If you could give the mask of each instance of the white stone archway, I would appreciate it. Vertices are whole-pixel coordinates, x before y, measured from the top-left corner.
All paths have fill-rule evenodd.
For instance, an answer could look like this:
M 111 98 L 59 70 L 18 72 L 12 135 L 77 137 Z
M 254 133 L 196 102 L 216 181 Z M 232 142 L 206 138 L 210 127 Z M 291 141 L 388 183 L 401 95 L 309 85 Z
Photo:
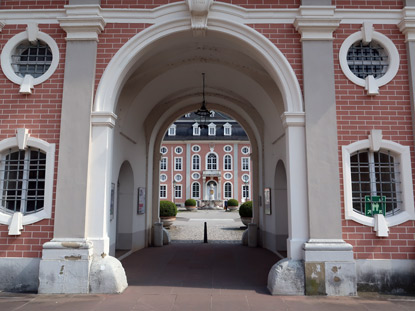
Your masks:
M 163 22 L 152 26 L 138 34 L 124 45 L 113 58 L 104 73 L 98 86 L 92 116 L 91 149 L 89 163 L 88 202 L 88 238 L 94 242 L 94 254 L 108 253 L 109 247 L 108 231 L 109 225 L 108 215 L 112 172 L 112 151 L 114 147 L 114 134 L 113 130 L 117 117 L 115 113 L 121 90 L 129 77 L 141 61 L 145 59 L 155 45 L 178 33 L 191 32 L 188 17 L 178 13 L 167 15 Z M 304 117 L 301 91 L 295 75 L 284 55 L 267 39 L 249 27 L 232 21 L 231 15 L 222 18 L 210 19 L 208 25 L 210 34 L 219 34 L 244 47 L 250 56 L 261 65 L 278 88 L 283 100 L 284 112 L 281 118 L 285 128 L 285 145 L 287 164 L 289 227 L 288 253 L 290 258 L 303 259 L 302 245 L 308 238 L 308 225 Z M 147 159 L 151 159 L 147 165 L 147 205 L 150 206 L 154 203 L 151 197 L 151 188 L 154 183 L 153 176 L 150 172 L 158 156 L 154 152 L 155 138 L 171 117 L 185 111 L 185 107 L 194 103 L 182 99 L 177 105 L 170 106 L 163 111 L 157 126 L 153 127 L 151 132 L 146 134 L 149 139 L 146 143 L 140 142 L 147 151 Z M 264 130 L 256 128 L 255 121 L 250 120 L 249 110 L 242 107 L 242 119 L 248 119 L 259 142 L 262 138 L 260 132 Z M 147 229 L 151 228 L 152 215 L 147 215 Z M 262 176 L 263 168 L 257 172 Z M 236 105 L 234 111 L 241 108 Z M 264 185 L 260 181 L 260 190 Z

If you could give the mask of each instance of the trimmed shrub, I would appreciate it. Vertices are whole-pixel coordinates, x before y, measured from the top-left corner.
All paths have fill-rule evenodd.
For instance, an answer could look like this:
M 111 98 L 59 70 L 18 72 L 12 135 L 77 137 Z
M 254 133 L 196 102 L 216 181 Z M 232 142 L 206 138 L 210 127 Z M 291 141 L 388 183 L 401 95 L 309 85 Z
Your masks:
M 246 201 L 245 203 L 241 204 L 241 206 L 239 208 L 239 215 L 242 217 L 252 217 L 252 201 Z
M 160 201 L 160 217 L 165 217 L 176 216 L 177 214 L 177 207 L 173 202 L 165 200 L 166 201 Z
M 233 206 L 238 206 L 239 204 L 239 202 L 235 199 L 230 199 L 227 201 L 227 205 L 228 207 Z
M 185 206 L 196 206 L 196 201 L 193 199 L 187 199 L 185 202 Z

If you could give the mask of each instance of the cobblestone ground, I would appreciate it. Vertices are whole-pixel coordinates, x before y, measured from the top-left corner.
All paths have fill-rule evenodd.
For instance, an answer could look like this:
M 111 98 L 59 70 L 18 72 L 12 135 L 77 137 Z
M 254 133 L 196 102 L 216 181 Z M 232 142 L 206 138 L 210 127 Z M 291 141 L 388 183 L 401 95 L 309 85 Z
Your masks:
M 239 214 L 237 211 L 231 212 L 226 212 L 223 210 L 199 210 L 196 212 L 191 212 L 183 210 L 179 210 L 176 220 L 168 230 L 172 241 L 172 243 L 203 243 L 204 237 L 204 223 L 207 223 L 208 243 L 227 244 L 241 244 L 242 234 L 246 228 L 240 220 Z

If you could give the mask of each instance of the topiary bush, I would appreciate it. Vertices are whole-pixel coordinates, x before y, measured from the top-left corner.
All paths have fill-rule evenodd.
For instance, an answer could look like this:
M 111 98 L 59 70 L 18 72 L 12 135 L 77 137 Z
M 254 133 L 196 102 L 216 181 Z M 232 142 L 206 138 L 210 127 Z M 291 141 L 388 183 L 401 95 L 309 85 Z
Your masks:
M 193 199 L 187 199 L 185 202 L 185 206 L 196 206 L 196 201 Z
M 240 217 L 252 217 L 252 201 L 246 201 L 245 203 L 241 204 L 241 206 L 239 208 L 239 213 Z
M 239 202 L 235 199 L 230 199 L 227 201 L 227 205 L 228 207 L 233 206 L 238 206 L 239 204 Z
M 167 217 L 176 216 L 177 214 L 177 207 L 173 202 L 165 200 L 166 201 L 160 201 L 160 217 Z

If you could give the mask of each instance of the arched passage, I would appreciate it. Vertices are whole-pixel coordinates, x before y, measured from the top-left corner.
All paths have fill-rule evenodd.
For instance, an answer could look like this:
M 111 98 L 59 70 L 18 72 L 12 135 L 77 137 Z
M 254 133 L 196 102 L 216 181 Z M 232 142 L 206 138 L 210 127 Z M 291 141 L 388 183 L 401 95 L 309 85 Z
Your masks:
M 211 80 L 207 84 L 207 102 L 235 118 L 247 131 L 250 139 L 256 143 L 252 159 L 257 167 L 254 177 L 257 196 L 253 198 L 258 206 L 256 218 L 260 227 L 266 225 L 260 193 L 265 185 L 274 183 L 272 164 L 276 153 L 281 153 L 287 164 L 288 196 L 289 211 L 301 217 L 289 217 L 290 234 L 288 252 L 290 258 L 302 259 L 302 245 L 308 238 L 307 218 L 303 110 L 299 85 L 294 73 L 282 53 L 268 40 L 248 27 L 221 19 L 210 20 L 207 37 L 193 37 L 187 19 L 172 13 L 163 24 L 154 25 L 131 39 L 114 57 L 103 75 L 98 88 L 92 116 L 92 142 L 90 162 L 89 199 L 89 214 L 105 214 L 108 209 L 110 185 L 114 175 L 114 164 L 125 158 L 129 160 L 137 177 L 136 185 L 147 188 L 147 213 L 143 215 L 145 224 L 146 240 L 142 247 L 150 243 L 151 224 L 159 217 L 154 212 L 158 201 L 154 199 L 155 171 L 160 157 L 159 150 L 161 139 L 165 130 L 180 114 L 197 109 L 200 102 L 201 89 L 198 78 L 203 71 Z M 104 215 L 102 222 L 96 221 L 89 226 L 95 253 L 106 252 L 109 244 L 108 235 L 109 220 Z

